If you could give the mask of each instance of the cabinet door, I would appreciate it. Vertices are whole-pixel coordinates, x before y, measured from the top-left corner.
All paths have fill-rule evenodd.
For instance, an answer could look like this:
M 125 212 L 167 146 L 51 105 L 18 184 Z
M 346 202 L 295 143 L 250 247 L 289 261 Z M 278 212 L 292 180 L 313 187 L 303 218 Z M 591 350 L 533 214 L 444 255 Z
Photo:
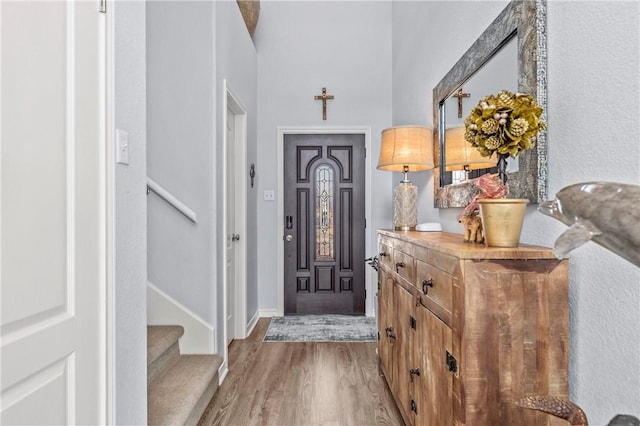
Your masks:
M 453 373 L 449 371 L 446 361 L 448 353 L 452 353 L 452 330 L 422 305 L 418 304 L 415 311 L 416 317 L 416 329 L 414 347 L 414 361 L 420 370 L 420 376 L 414 379 L 415 399 L 418 411 L 415 415 L 415 424 L 427 426 L 447 426 L 453 424 L 452 415 L 452 391 Z
M 380 264 L 378 278 L 380 287 L 378 293 L 378 329 L 379 335 L 378 348 L 378 352 L 385 376 L 390 387 L 393 381 L 393 371 L 392 366 L 394 365 L 393 352 L 392 348 L 395 343 L 395 333 L 394 324 L 395 320 L 393 306 L 393 287 L 394 285 L 392 273 Z
M 401 409 L 409 419 L 413 419 L 411 408 L 411 397 L 412 391 L 410 388 L 412 384 L 410 376 L 411 362 L 413 332 L 410 319 L 413 318 L 414 299 L 413 295 L 397 282 L 394 288 L 394 300 L 396 312 L 397 336 L 395 347 L 395 358 L 394 385 L 392 388 L 401 406 Z

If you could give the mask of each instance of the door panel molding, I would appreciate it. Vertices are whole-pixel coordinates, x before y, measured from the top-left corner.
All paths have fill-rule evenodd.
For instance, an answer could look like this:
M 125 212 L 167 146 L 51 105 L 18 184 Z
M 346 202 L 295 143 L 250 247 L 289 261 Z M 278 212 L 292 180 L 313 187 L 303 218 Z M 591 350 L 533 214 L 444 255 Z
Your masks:
M 29 420 L 43 424 L 75 424 L 75 357 L 73 353 L 69 355 L 31 375 L 25 380 L 14 386 L 7 389 L 3 392 L 3 403 L 5 407 L 2 414 L 2 419 L 5 424 L 19 424 L 25 421 L 24 410 L 33 414 Z M 33 410 L 26 407 L 42 407 L 46 401 L 49 405 L 46 410 Z M 55 409 L 50 409 L 52 401 Z
M 351 238 L 352 234 L 346 228 L 349 223 L 349 219 L 353 213 L 353 190 L 350 188 L 341 188 L 339 191 L 339 196 L 341 201 L 339 204 L 339 211 L 336 213 L 341 216 L 340 225 L 341 229 L 339 234 L 342 241 L 339 247 L 346 247 L 350 249 L 346 250 L 341 250 L 340 257 L 340 267 L 341 271 L 352 271 L 354 266 L 352 257 L 353 249 L 353 239 Z
M 321 157 L 322 147 L 312 146 L 306 147 L 297 147 L 297 160 L 299 164 L 306 164 L 306 167 L 304 169 L 305 173 L 304 175 L 298 174 L 297 178 L 299 182 L 309 182 L 311 173 L 311 169 L 314 165 L 316 160 Z
M 285 135 L 292 134 L 364 134 L 366 152 L 371 153 L 371 127 L 366 126 L 322 127 L 300 127 L 278 126 L 277 147 L 277 204 L 277 295 L 278 301 L 277 314 L 281 316 L 284 314 L 284 236 L 286 232 L 282 219 L 284 214 L 284 143 Z M 372 209 L 371 200 L 371 185 L 372 163 L 371 155 L 367 155 L 365 159 L 365 218 L 371 218 Z M 375 292 L 372 287 L 371 274 L 365 272 L 365 292 L 369 296 L 365 303 L 365 315 L 374 316 L 373 300 L 372 296 Z M 365 229 L 365 253 L 371 246 L 371 229 Z M 342 287 L 342 283 L 337 284 Z
M 340 171 L 339 175 L 341 183 L 352 183 L 351 169 L 344 170 L 343 164 L 352 164 L 353 151 L 351 147 L 329 146 L 328 149 L 328 156 L 336 162 Z
M 308 245 L 306 239 L 308 234 L 308 230 L 310 226 L 309 215 L 306 209 L 310 196 L 310 192 L 308 188 L 300 188 L 297 192 L 297 210 L 302 213 L 296 218 L 297 222 L 297 232 L 295 241 L 300 241 L 306 246 Z M 309 271 L 309 267 L 310 253 L 308 252 L 297 250 L 297 269 L 300 270 Z

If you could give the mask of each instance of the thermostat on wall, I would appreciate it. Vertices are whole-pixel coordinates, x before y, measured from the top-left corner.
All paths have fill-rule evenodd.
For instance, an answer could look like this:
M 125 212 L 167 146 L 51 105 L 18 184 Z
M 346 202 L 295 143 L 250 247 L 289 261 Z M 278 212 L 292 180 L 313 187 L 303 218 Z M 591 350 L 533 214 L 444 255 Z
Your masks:
M 421 223 L 423 224 L 419 224 L 415 227 L 416 231 L 430 232 L 437 232 L 442 231 L 442 228 L 440 223 Z

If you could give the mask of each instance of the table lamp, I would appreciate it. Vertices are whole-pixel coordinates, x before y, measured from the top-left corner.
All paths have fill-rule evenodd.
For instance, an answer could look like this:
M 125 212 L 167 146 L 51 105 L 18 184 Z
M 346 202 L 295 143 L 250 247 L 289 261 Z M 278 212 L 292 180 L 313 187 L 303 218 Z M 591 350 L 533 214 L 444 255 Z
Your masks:
M 403 179 L 400 184 L 395 190 L 394 199 L 394 226 L 396 230 L 414 230 L 417 223 L 417 188 L 408 179 L 408 172 L 424 171 L 434 168 L 433 147 L 433 133 L 431 128 L 418 126 L 398 126 L 383 130 L 379 161 L 376 169 L 403 173 Z
M 496 167 L 496 162 L 487 157 L 483 157 L 478 150 L 465 140 L 464 136 L 465 132 L 465 127 L 456 127 L 445 130 L 445 170 L 449 172 L 452 171 L 464 171 L 464 180 L 468 180 L 468 172 L 472 170 L 491 168 Z

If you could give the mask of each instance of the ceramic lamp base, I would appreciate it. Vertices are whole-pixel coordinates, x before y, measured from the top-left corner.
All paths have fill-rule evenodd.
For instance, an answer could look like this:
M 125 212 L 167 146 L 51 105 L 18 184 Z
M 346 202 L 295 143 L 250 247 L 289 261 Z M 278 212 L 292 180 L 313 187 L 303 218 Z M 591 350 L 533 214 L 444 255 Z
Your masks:
M 409 183 L 402 183 L 396 188 L 394 196 L 394 226 L 396 230 L 414 230 L 417 224 L 417 187 Z

